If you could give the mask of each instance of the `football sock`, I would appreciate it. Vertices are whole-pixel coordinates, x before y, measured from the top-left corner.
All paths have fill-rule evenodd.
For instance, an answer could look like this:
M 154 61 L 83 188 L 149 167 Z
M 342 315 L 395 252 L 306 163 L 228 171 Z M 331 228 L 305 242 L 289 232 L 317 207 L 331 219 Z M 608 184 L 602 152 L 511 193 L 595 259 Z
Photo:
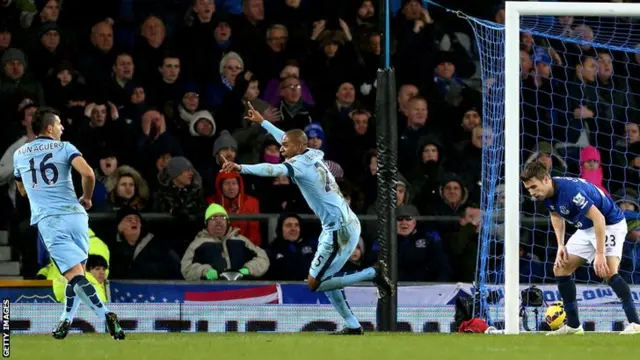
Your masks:
M 65 296 L 66 294 L 65 303 L 65 310 L 61 316 L 60 321 L 69 320 L 70 323 L 73 323 L 73 320 L 81 302 L 77 299 L 72 284 L 68 283 L 65 290 Z
M 578 306 L 576 300 L 576 289 L 575 284 L 571 276 L 557 276 L 556 279 L 558 284 L 558 288 L 563 301 L 563 305 L 567 316 L 567 326 L 574 328 L 578 328 L 580 324 L 578 313 Z
M 636 309 L 634 303 L 630 289 L 626 282 L 619 274 L 615 274 L 608 281 L 610 286 L 622 302 L 622 307 L 626 315 L 629 322 L 632 323 L 640 324 L 640 320 Z
M 349 305 L 346 300 L 343 290 L 333 290 L 325 292 L 328 298 L 331 303 L 341 316 L 346 322 L 348 328 L 360 328 L 361 326 L 351 310 Z
M 337 289 L 341 289 L 347 286 L 355 284 L 364 281 L 370 281 L 374 279 L 376 273 L 374 268 L 370 267 L 360 271 L 348 274 L 334 275 L 327 279 L 321 281 L 320 285 L 318 286 L 317 291 L 325 292 Z
M 73 288 L 76 294 L 84 304 L 88 306 L 102 319 L 104 319 L 108 310 L 99 298 L 93 285 L 88 281 L 84 275 L 78 275 L 72 279 L 69 283 Z

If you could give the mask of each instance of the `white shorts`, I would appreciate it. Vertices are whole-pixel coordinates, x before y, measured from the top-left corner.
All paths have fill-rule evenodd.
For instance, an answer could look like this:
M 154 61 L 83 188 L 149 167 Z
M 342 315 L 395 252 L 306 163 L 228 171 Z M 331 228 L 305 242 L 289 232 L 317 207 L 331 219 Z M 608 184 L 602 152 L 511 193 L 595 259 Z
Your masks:
M 575 232 L 570 238 L 566 246 L 568 253 L 585 259 L 589 263 L 594 261 L 596 249 L 596 241 L 595 230 L 593 227 L 585 230 L 580 229 Z M 605 231 L 605 257 L 616 256 L 621 259 L 623 250 L 623 246 L 627 233 L 627 224 L 625 219 L 616 224 L 606 226 Z

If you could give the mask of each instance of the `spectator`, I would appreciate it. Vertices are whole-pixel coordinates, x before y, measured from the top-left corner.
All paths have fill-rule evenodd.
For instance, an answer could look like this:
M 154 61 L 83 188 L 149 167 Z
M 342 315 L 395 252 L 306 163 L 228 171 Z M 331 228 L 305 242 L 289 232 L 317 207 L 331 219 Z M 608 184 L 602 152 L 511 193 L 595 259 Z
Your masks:
M 94 208 L 100 208 L 107 198 L 108 194 L 106 183 L 109 176 L 115 172 L 118 167 L 118 160 L 113 151 L 106 147 L 100 150 L 99 165 L 93 169 L 96 177 L 96 182 L 92 199 Z
M 398 208 L 396 213 L 397 219 L 398 253 L 398 281 L 431 281 L 446 282 L 451 281 L 452 276 L 451 269 L 440 235 L 436 231 L 425 229 L 423 230 L 418 228 L 415 217 L 419 216 L 418 210 L 412 205 L 405 205 Z
M 123 207 L 116 212 L 117 234 L 115 241 L 111 247 L 112 253 L 111 274 L 114 279 L 142 279 L 147 280 L 160 279 L 165 280 L 180 279 L 179 257 L 165 242 L 146 229 L 146 224 L 138 211 L 128 207 Z
M 154 198 L 154 209 L 158 212 L 168 213 L 174 216 L 180 216 L 199 215 L 204 209 L 204 204 L 202 190 L 202 179 L 189 160 L 183 157 L 172 157 L 158 175 L 160 187 Z
M 263 98 L 266 102 L 275 107 L 279 106 L 282 99 L 281 90 L 281 82 L 288 77 L 292 77 L 300 79 L 301 91 L 301 98 L 303 102 L 312 106 L 315 104 L 309 87 L 306 83 L 300 76 L 300 68 L 299 63 L 295 60 L 288 60 L 280 72 L 278 78 L 272 79 L 269 80 L 265 89 Z
M 580 177 L 588 181 L 596 186 L 606 194 L 610 195 L 603 183 L 604 178 L 601 163 L 600 153 L 594 146 L 589 146 L 582 149 L 580 153 Z
M 149 204 L 149 189 L 147 183 L 138 171 L 131 167 L 125 165 L 119 167 L 108 176 L 106 183 L 106 188 L 108 196 L 105 202 L 99 209 L 100 212 L 116 212 L 124 207 L 128 207 L 140 212 L 145 210 Z
M 301 87 L 299 78 L 289 76 L 280 82 L 280 93 L 282 99 L 279 108 L 282 118 L 276 124 L 281 130 L 286 131 L 297 128 L 303 129 L 314 121 L 311 115 L 312 107 L 308 104 L 304 103 L 301 96 Z
M 427 100 L 422 97 L 418 96 L 413 98 L 409 102 L 409 112 L 407 126 L 399 138 L 398 151 L 398 170 L 402 173 L 410 173 L 413 162 L 417 153 L 419 139 L 423 136 L 427 134 L 428 107 Z
M 266 249 L 270 263 L 269 270 L 266 276 L 269 280 L 288 281 L 302 281 L 306 279 L 317 247 L 317 240 L 309 237 L 303 236 L 302 222 L 299 216 L 293 213 L 283 213 L 279 216 L 276 231 L 276 237 L 269 245 Z
M 21 100 L 21 96 L 28 95 L 39 105 L 44 105 L 44 95 L 42 86 L 27 73 L 28 66 L 26 57 L 23 50 L 12 48 L 5 51 L 0 60 L 3 71 L 2 76 L 0 76 L 0 110 L 5 112 L 9 109 L 16 109 Z
M 637 191 L 629 188 L 624 188 L 613 194 L 614 201 L 620 208 L 624 212 L 630 211 L 631 212 L 640 212 L 640 205 L 638 201 L 639 197 Z
M 209 199 L 209 203 L 217 203 L 222 205 L 228 214 L 255 214 L 259 213 L 259 203 L 257 199 L 245 193 L 245 186 L 242 178 L 239 173 L 235 172 L 225 173 L 227 172 L 219 172 L 216 178 L 216 194 L 213 199 Z M 229 225 L 238 230 L 238 233 L 246 237 L 256 246 L 261 246 L 262 237 L 260 231 L 260 223 L 257 221 L 234 221 Z
M 206 91 L 205 106 L 209 108 L 217 107 L 221 105 L 226 94 L 232 91 L 235 85 L 236 78 L 245 68 L 245 63 L 241 56 L 237 53 L 233 52 L 229 52 L 220 60 L 219 71 L 219 77 L 216 79 L 208 86 Z
M 418 148 L 422 150 L 417 154 L 417 161 L 413 167 L 414 172 L 411 178 L 411 183 L 415 192 L 414 203 L 420 207 L 437 201 L 439 197 L 439 185 L 443 178 L 445 173 L 445 169 L 444 164 L 446 160 L 444 148 L 439 140 L 436 137 L 428 136 L 421 139 Z
M 122 52 L 116 57 L 113 66 L 113 73 L 112 78 L 109 84 L 109 92 L 108 97 L 111 102 L 115 104 L 118 109 L 122 109 L 127 104 L 131 101 L 128 95 L 127 86 L 128 83 L 133 80 L 135 73 L 135 64 L 133 58 L 130 54 Z
M 238 234 L 239 230 L 231 226 L 227 213 L 222 206 L 214 203 L 209 206 L 205 214 L 205 224 L 206 228 L 198 233 L 187 249 L 182 259 L 181 267 L 184 278 L 191 281 L 202 280 L 218 280 L 226 272 L 239 272 L 246 278 L 261 278 L 267 271 L 269 267 L 269 259 L 263 249 L 254 245 L 245 237 Z

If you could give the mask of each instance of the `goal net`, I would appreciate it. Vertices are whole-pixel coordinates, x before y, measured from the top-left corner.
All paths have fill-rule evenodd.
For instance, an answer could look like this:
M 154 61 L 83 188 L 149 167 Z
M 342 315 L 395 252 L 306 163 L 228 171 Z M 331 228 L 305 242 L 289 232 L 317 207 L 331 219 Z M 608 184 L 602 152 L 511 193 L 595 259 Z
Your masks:
M 615 239 L 625 242 L 620 274 L 631 286 L 637 297 L 640 288 L 640 262 L 640 223 L 634 220 L 639 209 L 640 159 L 640 22 L 632 16 L 634 11 L 640 16 L 640 6 L 629 4 L 522 3 L 507 3 L 507 26 L 470 18 L 481 57 L 484 110 L 483 127 L 490 128 L 492 139 L 484 143 L 481 206 L 485 215 L 480 233 L 477 284 L 480 294 L 480 314 L 501 329 L 504 325 L 508 333 L 517 333 L 521 327 L 519 316 L 521 302 L 520 291 L 535 284 L 542 289 L 547 303 L 561 300 L 555 286 L 553 267 L 557 249 L 556 239 L 544 206 L 531 200 L 519 183 L 518 174 L 526 163 L 536 161 L 544 163 L 554 176 L 580 177 L 595 184 L 628 211 L 629 234 L 626 239 Z M 615 330 L 625 318 L 612 291 L 584 265 L 575 274 L 582 320 L 588 329 L 603 331 Z M 567 240 L 575 229 L 568 224 Z

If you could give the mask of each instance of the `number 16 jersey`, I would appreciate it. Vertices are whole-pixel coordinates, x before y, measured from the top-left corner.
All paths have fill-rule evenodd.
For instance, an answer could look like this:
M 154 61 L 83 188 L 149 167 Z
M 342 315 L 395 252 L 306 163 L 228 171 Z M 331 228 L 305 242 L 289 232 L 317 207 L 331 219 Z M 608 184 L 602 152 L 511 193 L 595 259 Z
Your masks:
M 338 185 L 335 179 L 329 170 L 323 159 L 324 154 L 321 150 L 309 149 L 303 153 L 295 156 L 284 162 L 292 181 L 298 185 L 303 196 L 311 209 L 319 218 L 324 230 L 336 230 L 344 226 L 357 220 L 357 218 L 349 207 L 341 193 Z
M 44 218 L 50 216 L 82 213 L 87 214 L 80 204 L 75 193 L 72 180 L 72 160 L 78 156 L 82 156 L 76 147 L 68 142 L 59 141 L 46 137 L 38 137 L 33 141 L 25 144 L 15 151 L 13 164 L 15 179 L 23 183 L 30 203 L 31 213 L 31 225 L 35 225 Z

